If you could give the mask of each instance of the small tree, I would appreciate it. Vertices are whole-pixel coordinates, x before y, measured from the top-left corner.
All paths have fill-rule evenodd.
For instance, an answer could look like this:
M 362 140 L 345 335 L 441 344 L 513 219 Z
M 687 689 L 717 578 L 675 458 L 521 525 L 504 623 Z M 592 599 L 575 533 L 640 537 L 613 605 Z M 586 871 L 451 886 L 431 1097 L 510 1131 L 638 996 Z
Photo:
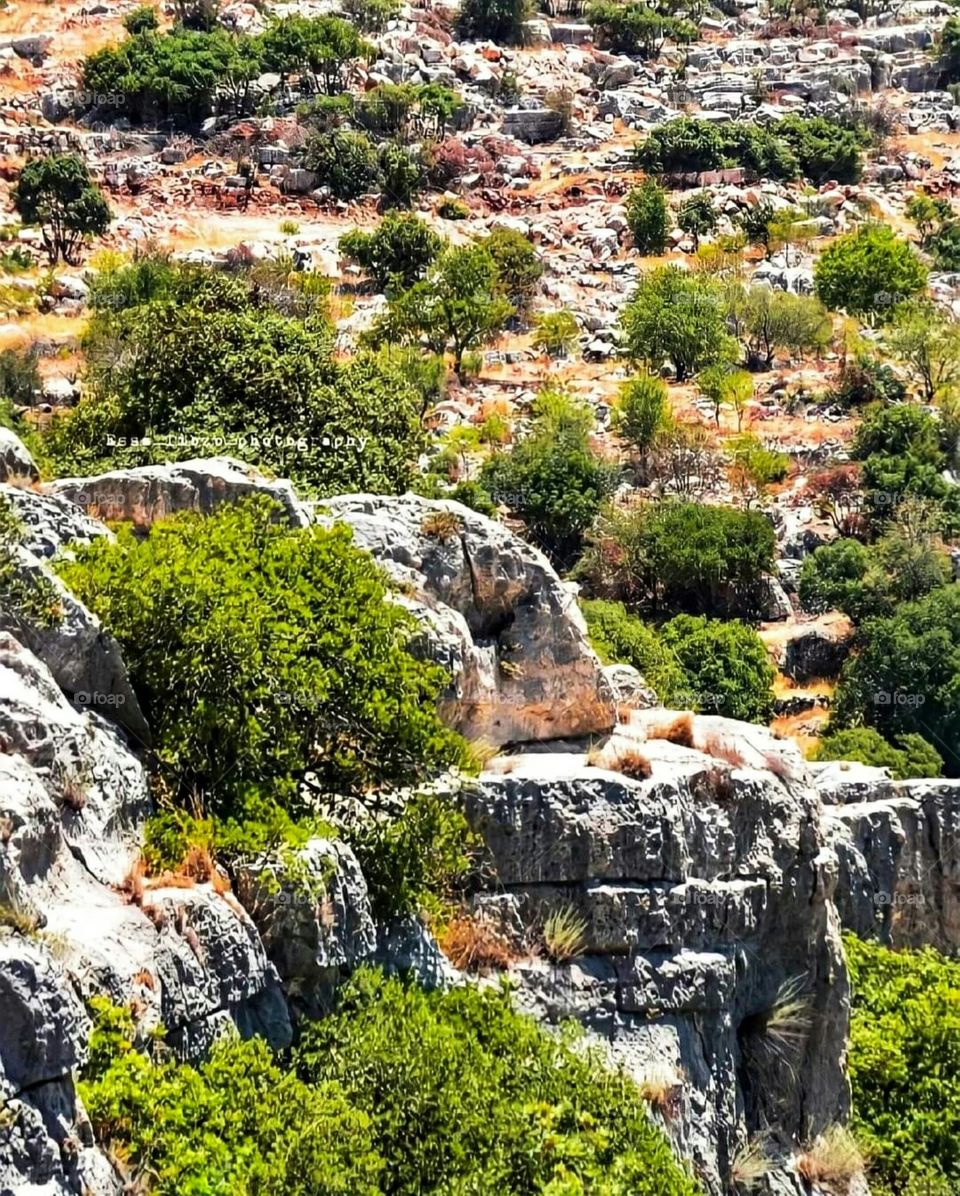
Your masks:
M 768 248 L 775 253 L 781 247 L 784 251 L 785 261 L 789 266 L 789 253 L 791 245 L 803 246 L 810 241 L 813 231 L 810 219 L 805 213 L 795 208 L 787 208 L 776 212 L 769 221 L 768 230 Z
M 424 336 L 433 352 L 442 353 L 449 348 L 453 354 L 455 371 L 462 377 L 464 355 L 488 342 L 498 334 L 514 311 L 513 306 L 502 296 L 496 263 L 482 243 L 468 246 L 448 248 L 440 257 L 427 278 L 392 298 L 387 313 L 374 327 L 374 340 L 414 343 Z
M 660 434 L 669 424 L 672 418 L 667 387 L 660 378 L 645 374 L 627 382 L 621 387 L 619 401 L 614 416 L 616 431 L 641 453 L 648 452 Z
M 638 187 L 631 190 L 625 201 L 626 218 L 632 235 L 635 249 L 642 255 L 661 255 L 665 248 L 670 225 L 670 214 L 665 191 L 654 178 L 647 178 Z
M 123 18 L 123 27 L 132 36 L 137 36 L 143 33 L 155 31 L 159 28 L 159 18 L 156 8 L 149 5 L 143 4 L 133 10 Z
M 931 403 L 939 393 L 960 381 L 960 330 L 956 321 L 945 316 L 942 311 L 930 302 L 921 301 L 902 305 L 898 308 L 888 339 L 893 352 L 903 359 L 921 385 L 924 399 Z
M 320 185 L 328 187 L 335 198 L 348 201 L 377 190 L 381 184 L 380 166 L 377 151 L 367 136 L 362 133 L 345 129 L 337 129 L 332 134 L 312 136 L 305 147 L 305 166 L 317 174 Z
M 384 292 L 392 285 L 404 290 L 422 279 L 438 256 L 443 242 L 425 221 L 412 214 L 391 212 L 387 214 L 375 232 L 368 233 L 355 229 L 341 237 L 339 247 L 344 256 L 353 260 L 371 277 L 379 291 Z
M 108 228 L 112 215 L 110 208 L 100 189 L 92 183 L 88 170 L 80 158 L 71 155 L 55 156 L 31 160 L 23 168 L 13 197 L 16 210 L 25 224 L 40 226 L 44 242 L 51 264 L 55 265 L 62 259 L 74 265 L 79 259 L 79 250 L 85 237 L 103 234 Z
M 544 268 L 539 256 L 528 238 L 518 231 L 501 226 L 495 226 L 489 236 L 481 243 L 491 256 L 497 268 L 500 286 L 506 298 L 518 312 L 524 312 L 532 301 Z
M 928 271 L 907 240 L 898 237 L 888 225 L 871 222 L 839 238 L 822 253 L 815 266 L 814 274 L 817 297 L 831 310 L 843 310 L 877 321 L 889 319 L 898 304 L 915 297 L 925 289 Z
M 741 495 L 747 508 L 755 501 L 763 499 L 772 485 L 783 480 L 789 472 L 790 460 L 787 455 L 767 448 L 752 434 L 741 434 L 729 441 L 726 447 L 730 462 L 730 480 L 735 491 Z M 752 379 L 745 375 L 749 381 L 752 391 Z
M 661 635 L 664 645 L 674 653 L 686 675 L 687 682 L 700 710 L 750 722 L 767 723 L 772 716 L 774 703 L 773 681 L 776 675 L 765 646 L 754 629 L 738 621 L 728 622 L 687 615 L 679 615 L 663 626 Z
M 949 200 L 933 197 L 924 191 L 918 191 L 908 200 L 904 212 L 915 226 L 919 235 L 919 244 L 921 249 L 927 248 L 940 230 L 952 217 L 952 210 Z
M 680 229 L 693 237 L 694 251 L 699 248 L 700 238 L 715 231 L 719 222 L 710 193 L 704 190 L 694 194 L 681 204 L 677 213 L 677 224 Z
M 799 296 L 757 285 L 745 290 L 739 312 L 747 355 L 747 365 L 753 369 L 771 369 L 777 350 L 788 349 L 799 356 L 810 351 L 822 352 L 830 342 L 832 328 L 829 316 L 821 303 L 811 296 Z
M 568 356 L 576 347 L 579 339 L 580 329 L 576 319 L 572 312 L 564 309 L 540 314 L 535 319 L 535 334 L 532 342 L 534 347 L 552 357 Z
M 426 183 L 425 172 L 418 153 L 412 152 L 399 143 L 390 141 L 381 146 L 378 158 L 381 192 L 380 209 L 409 208 Z
M 683 381 L 705 366 L 720 360 L 735 358 L 737 346 L 727 332 L 722 292 L 718 284 L 703 276 L 690 274 L 675 266 L 665 266 L 643 275 L 633 298 L 621 317 L 629 355 L 635 360 L 645 362 L 651 369 L 659 370 L 667 360 L 672 361 L 678 381 Z
M 533 12 L 529 0 L 464 0 L 460 12 L 458 31 L 462 40 L 488 40 L 507 45 L 522 45 L 524 34 L 523 26 Z

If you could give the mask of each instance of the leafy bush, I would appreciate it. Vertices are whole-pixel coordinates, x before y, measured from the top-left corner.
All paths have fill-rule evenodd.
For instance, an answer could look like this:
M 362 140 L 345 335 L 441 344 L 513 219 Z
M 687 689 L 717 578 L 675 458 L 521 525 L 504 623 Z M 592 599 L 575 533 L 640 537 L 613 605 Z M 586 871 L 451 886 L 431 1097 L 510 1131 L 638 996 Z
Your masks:
M 308 140 L 304 157 L 305 166 L 317 174 L 319 186 L 328 187 L 335 198 L 346 201 L 357 199 L 363 195 L 377 191 L 382 184 L 381 163 L 376 149 L 368 137 L 361 132 L 337 128 L 329 135 L 318 134 Z
M 552 357 L 568 356 L 577 346 L 580 334 L 579 325 L 574 314 L 566 309 L 543 313 L 537 316 L 535 322 L 535 331 L 532 343 L 534 347 Z
M 293 75 L 299 76 L 302 89 L 334 95 L 344 90 L 345 68 L 349 62 L 370 57 L 372 47 L 362 39 L 357 28 L 349 22 L 330 15 L 309 18 L 295 13 L 272 22 L 259 40 L 258 47 L 263 69 L 279 73 L 284 80 Z
M 655 178 L 647 178 L 640 185 L 629 192 L 625 201 L 625 214 L 633 239 L 635 249 L 642 255 L 658 255 L 664 252 L 670 227 L 670 216 L 666 193 Z
M 642 374 L 621 385 L 618 405 L 614 414 L 615 427 L 619 434 L 641 453 L 647 452 L 654 444 L 658 436 L 670 422 L 672 417 L 668 389 L 662 379 L 646 374 Z
M 771 369 L 778 351 L 788 350 L 797 356 L 813 351 L 820 352 L 829 345 L 832 331 L 830 319 L 822 304 L 812 296 L 799 296 L 758 285 L 748 288 L 735 301 L 734 310 L 742 325 L 741 334 L 746 350 L 748 367 L 752 369 Z
M 495 225 L 489 236 L 480 243 L 489 252 L 496 266 L 499 286 L 509 303 L 519 312 L 525 311 L 536 293 L 537 286 L 544 270 L 543 264 L 529 239 L 519 231 Z
M 35 345 L 25 350 L 9 349 L 0 352 L 0 400 L 6 400 L 11 404 L 18 406 L 33 406 L 42 385 L 38 364 L 39 356 Z M 18 435 L 23 435 L 18 429 L 14 428 Z
M 759 176 L 780 179 L 794 179 L 799 171 L 797 160 L 787 143 L 773 132 L 751 124 L 732 122 L 722 125 L 696 117 L 682 116 L 657 127 L 634 149 L 637 166 L 652 173 L 680 174 L 695 173 L 739 166 Z
M 645 59 L 656 57 L 668 39 L 684 45 L 697 38 L 697 26 L 689 21 L 662 13 L 637 0 L 629 0 L 625 3 L 619 3 L 614 0 L 595 0 L 586 11 L 586 20 L 593 28 L 595 41 L 603 49 L 617 53 L 635 55 Z
M 357 27 L 363 33 L 383 33 L 388 23 L 399 16 L 401 9 L 400 0 L 345 0 L 343 12 Z
M 477 41 L 487 40 L 506 45 L 521 45 L 524 37 L 523 23 L 530 17 L 532 10 L 529 0 L 464 0 L 460 10 L 458 33 L 461 39 Z
M 684 232 L 692 236 L 695 253 L 699 246 L 700 237 L 716 231 L 718 224 L 718 216 L 713 204 L 712 195 L 707 191 L 703 190 L 690 195 L 677 209 L 677 225 Z
M 764 645 L 755 631 L 741 622 L 721 621 L 680 614 L 664 625 L 660 633 L 664 645 L 673 652 L 685 674 L 686 683 L 699 710 L 749 722 L 767 723 L 772 716 L 774 700 L 772 684 L 776 674 Z
M 902 780 L 919 777 L 937 777 L 942 775 L 943 760 L 939 753 L 920 735 L 908 733 L 902 736 L 895 745 L 883 738 L 873 727 L 857 727 L 830 733 L 821 740 L 811 758 L 820 761 L 845 760 L 858 761 L 864 764 L 889 769 L 892 778 Z
M 668 360 L 673 364 L 678 381 L 683 381 L 705 366 L 723 359 L 732 359 L 736 353 L 736 344 L 727 332 L 723 301 L 718 285 L 704 275 L 692 274 L 675 266 L 657 268 L 643 276 L 621 319 L 629 354 L 635 360 L 645 362 L 651 370 L 659 370 Z
M 960 776 L 960 586 L 950 585 L 938 588 L 918 600 L 901 604 L 890 616 L 867 619 L 860 629 L 860 649 L 845 664 L 836 696 L 832 725 L 841 729 L 862 724 L 872 726 L 892 742 L 906 733 L 916 733 L 930 742 L 943 757 L 946 776 Z
M 845 184 L 858 182 L 862 172 L 862 156 L 866 139 L 855 130 L 844 127 L 825 117 L 804 118 L 794 114 L 787 116 L 776 125 L 776 134 L 788 144 L 797 157 L 803 175 L 818 185 L 830 180 Z
M 376 230 L 370 233 L 355 229 L 341 237 L 339 244 L 340 252 L 358 263 L 365 272 L 369 274 L 380 291 L 385 292 L 391 284 L 404 290 L 422 279 L 440 252 L 442 241 L 423 220 L 412 214 L 388 213 Z
M 664 644 L 656 631 L 628 612 L 622 603 L 598 599 L 582 601 L 581 605 L 593 647 L 605 662 L 621 662 L 631 665 L 639 671 L 647 684 L 654 689 L 663 705 L 669 706 L 675 703 L 686 690 L 683 673 L 674 652 Z
M 123 25 L 128 34 L 134 36 L 159 29 L 159 17 L 156 9 L 150 5 L 144 4 L 134 9 L 123 18 Z
M 871 1188 L 898 1196 L 927 1192 L 956 1191 L 960 1176 L 960 965 L 929 948 L 919 951 L 896 951 L 847 936 L 845 946 L 853 991 L 850 1046 L 848 1056 L 854 1108 L 853 1126 L 871 1160 Z
M 105 233 L 112 217 L 110 207 L 99 188 L 92 181 L 83 159 L 73 155 L 51 155 L 29 160 L 21 171 L 13 196 L 14 205 L 25 225 L 39 225 L 51 264 L 56 265 L 61 259 L 71 264 L 77 264 L 80 247 L 87 236 Z
M 402 363 L 364 353 L 345 363 L 334 360 L 332 336 L 325 322 L 312 313 L 305 320 L 280 314 L 265 303 L 274 288 L 265 281 L 254 290 L 250 279 L 182 267 L 163 298 L 118 312 L 106 312 L 92 323 L 87 340 L 88 370 L 84 397 L 77 407 L 54 422 L 50 438 L 51 452 L 61 473 L 79 474 L 166 460 L 189 445 L 188 455 L 211 455 L 224 451 L 292 478 L 309 491 L 327 494 L 357 491 L 400 492 L 409 487 L 424 437 L 419 420 L 422 398 L 405 376 Z M 280 297 L 311 309 L 316 305 L 308 293 L 287 287 L 285 278 Z M 315 276 L 291 275 L 303 288 Z
M 24 623 L 47 628 L 59 621 L 60 613 L 57 596 L 53 587 L 42 575 L 31 576 L 22 572 L 18 560 L 18 549 L 23 537 L 23 529 L 8 499 L 0 495 L 0 613 L 15 625 Z
M 896 235 L 888 224 L 870 223 L 840 237 L 825 249 L 816 262 L 814 272 L 817 297 L 831 310 L 843 309 L 852 314 L 883 320 L 890 318 L 897 305 L 918 295 L 926 286 L 927 270 L 909 243 Z
M 496 453 L 483 467 L 481 482 L 494 500 L 511 508 L 521 517 L 534 541 L 559 565 L 569 564 L 581 548 L 583 537 L 616 484 L 616 472 L 593 453 L 588 440 L 593 421 L 590 409 L 562 395 L 547 393 L 538 399 L 537 416 L 528 434 L 508 452 Z
M 550 1034 L 513 1010 L 507 993 L 466 987 L 434 993 L 362 970 L 341 991 L 337 1010 L 307 1027 L 285 1072 L 259 1042 L 221 1041 L 206 1062 L 195 1066 L 145 1057 L 130 1049 L 130 1020 L 97 1012 L 93 1060 L 80 1091 L 98 1138 L 134 1171 L 152 1175 L 158 1196 L 193 1192 L 221 1196 L 241 1191 L 272 1196 L 439 1196 L 452 1190 L 518 1196 L 587 1191 L 613 1196 L 696 1196 L 699 1188 L 674 1159 L 662 1133 L 653 1125 L 639 1089 L 622 1074 L 607 1070 L 600 1056 L 574 1048 L 567 1036 Z
M 576 571 L 594 596 L 619 599 L 631 607 L 645 608 L 657 613 L 683 613 L 752 618 L 762 606 L 765 590 L 763 575 L 773 568 L 775 537 L 771 523 L 761 513 L 683 501 L 666 501 L 647 505 L 631 512 L 609 511 L 591 535 L 591 543 Z
M 417 779 L 448 762 L 464 761 L 462 741 L 442 726 L 433 706 L 444 677 L 437 668 L 415 661 L 405 648 L 415 626 L 388 597 L 388 584 L 369 556 L 352 547 L 347 529 L 289 529 L 275 503 L 258 500 L 222 507 L 210 517 L 186 515 L 156 524 L 145 541 L 126 528 L 113 544 L 100 539 L 60 567 L 68 585 L 100 617 L 120 642 L 134 685 L 154 733 L 156 762 L 182 803 L 198 790 L 210 811 L 230 817 L 257 793 L 296 809 L 296 783 L 312 771 L 321 787 L 345 794 Z

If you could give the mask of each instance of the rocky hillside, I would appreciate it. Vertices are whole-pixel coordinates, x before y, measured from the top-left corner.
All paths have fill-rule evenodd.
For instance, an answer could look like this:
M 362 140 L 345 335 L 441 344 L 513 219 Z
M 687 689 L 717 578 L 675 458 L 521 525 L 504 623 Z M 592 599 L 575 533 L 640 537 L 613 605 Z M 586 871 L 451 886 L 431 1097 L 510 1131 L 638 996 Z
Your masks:
M 570 594 L 543 557 L 496 524 L 455 504 L 349 495 L 314 508 L 237 462 L 216 459 L 5 491 L 27 530 L 15 564 L 20 577 L 50 573 L 50 555 L 69 541 L 113 534 L 94 514 L 124 512 L 143 529 L 173 512 L 209 511 L 260 490 L 280 496 L 291 523 L 340 520 L 402 586 L 396 596 L 421 622 L 423 651 L 447 664 L 452 678 L 440 706 L 453 725 L 512 743 L 477 779 L 450 791 L 483 841 L 485 862 L 471 899 L 476 922 L 515 946 L 509 966 L 520 1006 L 548 1024 L 575 1017 L 651 1095 L 653 1114 L 709 1193 L 732 1191 L 747 1142 L 762 1133 L 777 1164 L 764 1181 L 776 1193 L 806 1191 L 795 1167 L 806 1147 L 850 1110 L 844 1067 L 849 999 L 840 928 L 893 943 L 955 945 L 956 783 L 895 783 L 859 766 L 809 766 L 791 744 L 747 723 L 613 702 L 611 679 L 590 650 Z M 5 1108 L 0 1184 L 5 1192 L 120 1192 L 121 1181 L 95 1143 L 74 1085 L 91 1026 L 83 1004 L 97 994 L 134 1009 L 141 1033 L 160 1025 L 177 1057 L 198 1060 L 227 1023 L 282 1049 L 300 1018 L 321 1011 L 342 978 L 364 962 L 415 970 L 426 985 L 467 983 L 419 923 L 377 923 L 356 856 L 343 842 L 312 839 L 279 889 L 270 883 L 264 857 L 225 873 L 151 877 L 136 865 L 151 800 L 142 761 L 147 735 L 117 643 L 58 582 L 61 619 L 41 636 L 20 621 L 0 643 L 3 930 L 0 934 L 0 1050 Z M 573 910 L 582 928 L 568 958 L 524 951 L 555 909 Z M 460 519 L 458 534 L 442 540 L 423 528 L 440 513 Z M 498 679 L 504 655 L 524 670 Z M 84 494 L 87 514 L 70 498 Z

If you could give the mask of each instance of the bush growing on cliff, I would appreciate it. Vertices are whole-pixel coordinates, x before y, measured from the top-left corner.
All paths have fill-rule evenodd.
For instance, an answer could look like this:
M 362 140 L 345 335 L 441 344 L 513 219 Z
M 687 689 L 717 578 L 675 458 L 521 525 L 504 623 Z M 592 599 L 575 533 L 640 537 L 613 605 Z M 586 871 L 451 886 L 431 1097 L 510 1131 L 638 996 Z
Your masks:
M 415 629 L 410 617 L 387 598 L 388 582 L 368 555 L 352 547 L 347 529 L 289 529 L 278 505 L 262 499 L 226 506 L 209 516 L 184 515 L 155 524 L 145 541 L 125 529 L 114 544 L 100 540 L 61 566 L 67 584 L 101 618 L 120 643 L 137 693 L 154 733 L 154 755 L 162 777 L 182 804 L 199 794 L 210 813 L 239 818 L 247 801 L 275 800 L 294 813 L 298 808 L 297 783 L 311 772 L 320 791 L 348 794 L 418 780 L 447 764 L 466 762 L 464 742 L 442 725 L 434 707 L 444 677 L 438 668 L 413 659 L 406 646 Z
M 722 621 L 680 614 L 663 626 L 661 636 L 664 646 L 673 652 L 685 674 L 685 680 L 692 700 L 688 703 L 701 711 L 749 722 L 767 723 L 773 715 L 774 694 L 772 686 L 776 674 L 764 645 L 754 629 L 736 621 Z
M 936 777 L 942 775 L 943 761 L 939 753 L 918 734 L 904 734 L 894 745 L 883 738 L 875 729 L 868 727 L 857 727 L 828 734 L 819 744 L 810 758 L 819 761 L 845 760 L 856 761 L 871 766 L 888 768 L 893 779 Z
M 686 690 L 683 672 L 674 652 L 666 646 L 655 630 L 627 612 L 622 603 L 598 599 L 582 601 L 582 608 L 587 624 L 592 645 L 604 661 L 626 663 L 637 669 L 665 706 L 673 705 Z
M 550 1034 L 513 1010 L 507 993 L 467 987 L 433 993 L 363 970 L 344 987 L 336 1011 L 307 1027 L 286 1071 L 259 1042 L 224 1041 L 215 1046 L 208 1061 L 193 1065 L 139 1055 L 130 1047 L 133 1025 L 98 1006 L 91 1065 L 80 1089 L 97 1136 L 134 1173 L 151 1175 L 156 1195 L 257 1193 L 261 1196 L 441 1196 L 454 1192 L 526 1196 L 567 1196 L 590 1191 L 605 1196 L 697 1196 L 699 1188 L 676 1161 L 636 1086 L 623 1074 L 607 1070 L 601 1057 L 575 1049 L 567 1036 Z
M 956 1191 L 960 1182 L 960 965 L 930 949 L 896 951 L 847 936 L 845 943 L 853 993 L 849 1061 L 855 1129 L 871 1161 L 871 1190 L 885 1196 L 934 1196 Z

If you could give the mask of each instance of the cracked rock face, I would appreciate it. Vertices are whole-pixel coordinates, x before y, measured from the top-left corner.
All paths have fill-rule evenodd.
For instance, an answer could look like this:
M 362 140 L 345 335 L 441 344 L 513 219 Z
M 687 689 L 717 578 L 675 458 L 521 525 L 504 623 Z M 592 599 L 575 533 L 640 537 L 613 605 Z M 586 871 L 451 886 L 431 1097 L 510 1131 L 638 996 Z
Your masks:
M 405 590 L 402 600 L 421 621 L 426 653 L 453 674 L 440 708 L 445 720 L 469 738 L 483 738 L 498 744 L 604 733 L 614 725 L 615 709 L 612 690 L 587 640 L 585 626 L 574 599 L 542 554 L 496 523 L 458 503 L 427 500 L 411 494 L 398 497 L 352 495 L 326 500 L 321 507 L 336 521 L 350 524 L 357 545 L 367 550 Z
M 534 752 L 509 758 L 502 773 L 488 772 L 464 796 L 467 818 L 484 839 L 496 872 L 496 888 L 475 898 L 479 909 L 536 937 L 550 912 L 571 906 L 584 925 L 582 952 L 573 962 L 555 965 L 540 957 L 515 967 L 523 1005 L 547 1021 L 576 1017 L 641 1081 L 673 1076 L 675 1092 L 663 1123 L 681 1155 L 690 1160 L 710 1193 L 727 1192 L 733 1155 L 748 1134 L 775 1126 L 775 1147 L 785 1154 L 846 1113 L 848 1094 L 843 1069 L 849 1003 L 838 921 L 832 899 L 838 865 L 820 833 L 820 804 L 797 749 L 774 739 L 765 729 L 716 718 L 695 718 L 691 747 L 657 738 L 657 722 L 670 724 L 663 711 L 642 711 L 613 734 L 595 768 L 578 752 Z M 805 1008 L 798 1042 L 784 1049 L 766 1030 L 774 1010 L 795 992 Z M 642 759 L 632 779 L 615 768 L 627 751 Z M 786 1171 L 783 1191 L 794 1191 Z

